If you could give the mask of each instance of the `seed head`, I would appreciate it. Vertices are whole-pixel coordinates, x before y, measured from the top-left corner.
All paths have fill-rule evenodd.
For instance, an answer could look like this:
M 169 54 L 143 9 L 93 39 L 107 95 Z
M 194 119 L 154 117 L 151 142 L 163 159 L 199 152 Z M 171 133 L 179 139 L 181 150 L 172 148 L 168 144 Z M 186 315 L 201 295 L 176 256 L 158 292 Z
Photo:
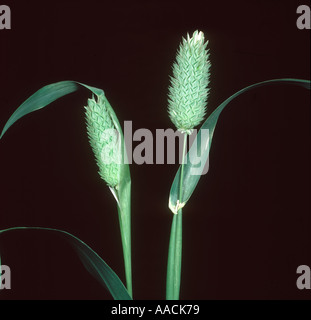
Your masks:
M 170 78 L 171 84 L 169 88 L 168 111 L 171 120 L 178 130 L 184 132 L 191 133 L 192 129 L 199 124 L 203 120 L 206 113 L 206 107 L 209 90 L 209 75 L 210 63 L 208 50 L 206 49 L 208 42 L 204 43 L 204 36 L 203 32 L 195 31 L 191 38 L 187 33 L 187 39 L 183 38 L 176 56 L 176 61 L 173 65 L 173 77 Z
M 87 132 L 90 144 L 93 150 L 97 164 L 99 168 L 99 173 L 101 177 L 107 184 L 110 188 L 117 188 L 120 180 L 120 154 L 118 146 L 119 134 L 113 122 L 106 105 L 106 100 L 104 96 L 99 96 L 97 101 L 93 98 L 88 100 L 88 106 L 85 107 L 86 111 L 86 116 Z

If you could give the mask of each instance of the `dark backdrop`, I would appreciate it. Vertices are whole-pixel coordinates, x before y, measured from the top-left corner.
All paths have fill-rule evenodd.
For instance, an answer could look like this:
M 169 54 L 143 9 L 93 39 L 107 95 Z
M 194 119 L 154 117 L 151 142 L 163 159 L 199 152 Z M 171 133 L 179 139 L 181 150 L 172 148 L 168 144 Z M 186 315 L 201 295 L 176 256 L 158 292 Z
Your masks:
M 68 1 L 20 2 L 6 1 L 12 12 L 12 30 L 0 30 L 1 59 L 0 122 L 1 129 L 15 109 L 29 96 L 44 85 L 63 80 L 75 80 L 103 89 L 121 121 L 133 120 L 133 130 L 146 127 L 154 133 L 156 129 L 172 127 L 167 114 L 167 94 L 172 65 L 181 37 L 199 28 L 209 40 L 211 67 L 211 92 L 208 104 L 208 114 L 230 95 L 247 85 L 264 80 L 287 77 L 310 79 L 310 31 L 296 29 L 297 5 L 310 4 L 306 1 L 191 1 L 187 3 L 150 1 Z M 311 266 L 310 247 L 310 96 L 308 90 L 290 86 L 272 86 L 252 91 L 235 100 L 222 114 L 216 129 L 210 157 L 210 171 L 202 179 L 184 211 L 184 240 L 181 299 L 311 299 L 310 290 L 299 291 L 296 286 L 296 268 L 303 263 Z M 12 127 L 0 142 L 1 180 L 0 229 L 16 226 L 39 226 L 63 229 L 77 236 L 90 246 L 124 279 L 122 253 L 116 208 L 112 195 L 97 174 L 97 168 L 86 135 L 83 107 L 90 95 L 84 90 L 59 100 L 45 109 L 27 116 Z M 110 299 L 110 295 L 88 274 L 67 243 L 49 234 L 23 231 L 0 236 L 2 263 L 11 266 L 13 289 L 0 292 L 0 299 Z M 132 231 L 134 298 L 139 299 L 164 299 L 168 242 L 172 215 L 167 206 L 169 190 L 178 165 L 133 165 L 131 169 L 132 183 Z

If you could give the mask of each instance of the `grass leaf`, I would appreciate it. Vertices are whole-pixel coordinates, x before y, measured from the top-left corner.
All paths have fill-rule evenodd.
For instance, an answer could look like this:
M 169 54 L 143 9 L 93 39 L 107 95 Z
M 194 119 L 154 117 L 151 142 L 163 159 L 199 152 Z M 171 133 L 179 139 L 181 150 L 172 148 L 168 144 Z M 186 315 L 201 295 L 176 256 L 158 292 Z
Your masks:
M 0 140 L 6 131 L 18 120 L 22 117 L 34 111 L 41 109 L 45 107 L 56 100 L 66 95 L 76 91 L 81 87 L 84 87 L 96 94 L 104 93 L 101 89 L 94 88 L 75 81 L 63 81 L 55 83 L 43 87 L 36 92 L 20 105 L 16 111 L 14 112 L 5 125 L 0 136 Z
M 301 86 L 310 90 L 310 86 L 311 82 L 309 80 L 305 80 L 286 78 L 288 79 L 276 79 L 260 82 L 249 86 L 235 93 L 218 106 L 210 116 L 206 120 L 201 127 L 187 155 L 183 170 L 182 203 L 179 203 L 179 186 L 181 170 L 180 166 L 178 170 L 171 187 L 169 198 L 169 207 L 173 213 L 177 213 L 178 209 L 184 207 L 195 189 L 201 176 L 208 159 L 215 128 L 219 117 L 224 108 L 235 98 L 248 91 L 262 86 L 280 84 L 289 84 Z M 191 164 L 195 158 L 200 158 L 200 162 L 196 164 Z M 209 135 L 205 134 L 204 129 L 209 130 Z
M 86 244 L 78 238 L 71 234 L 67 232 L 61 230 L 48 228 L 34 227 L 17 227 L 9 229 L 0 230 L 0 235 L 4 233 L 21 230 L 43 230 L 47 232 L 52 232 L 52 233 L 62 237 L 71 245 L 78 255 L 83 264 L 90 274 L 91 274 L 111 293 L 112 297 L 116 300 L 132 300 L 127 290 L 124 286 L 122 282 L 112 269 L 108 266 L 102 258 Z M 0 261 L 0 271 L 1 269 L 1 259 Z

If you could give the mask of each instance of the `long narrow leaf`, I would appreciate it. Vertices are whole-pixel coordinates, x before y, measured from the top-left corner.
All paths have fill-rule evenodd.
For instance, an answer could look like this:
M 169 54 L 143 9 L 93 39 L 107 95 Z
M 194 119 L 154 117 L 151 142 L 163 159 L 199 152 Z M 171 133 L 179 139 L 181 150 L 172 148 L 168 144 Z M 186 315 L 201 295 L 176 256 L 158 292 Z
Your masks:
M 182 203 L 179 203 L 179 185 L 181 170 L 180 166 L 175 177 L 170 191 L 169 202 L 169 207 L 173 213 L 177 213 L 178 209 L 184 207 L 195 189 L 201 176 L 208 159 L 215 128 L 219 117 L 224 108 L 234 99 L 246 92 L 252 89 L 267 85 L 282 84 L 289 84 L 301 86 L 310 90 L 310 86 L 311 82 L 308 80 L 293 79 L 287 78 L 289 79 L 276 79 L 265 81 L 251 85 L 235 93 L 218 106 L 215 110 L 206 120 L 201 127 L 187 155 L 187 160 L 184 166 L 183 175 L 183 188 Z M 200 163 L 195 164 L 193 159 L 200 158 Z M 203 130 L 208 130 L 209 134 L 203 134 Z
M 62 81 L 56 83 L 45 86 L 40 89 L 36 92 L 20 105 L 18 109 L 14 112 L 5 125 L 0 136 L 0 140 L 5 132 L 18 120 L 22 117 L 34 111 L 41 109 L 45 107 L 56 100 L 66 95 L 76 91 L 81 87 L 84 87 L 96 94 L 104 93 L 101 89 L 94 88 L 78 82 L 74 81 Z
M 34 227 L 17 227 L 9 229 L 0 230 L 0 235 L 4 233 L 21 230 L 43 230 L 55 234 L 64 238 L 71 245 L 78 255 L 83 264 L 90 274 L 91 274 L 111 293 L 112 297 L 116 300 L 132 300 L 128 292 L 124 286 L 122 282 L 115 273 L 105 262 L 101 257 L 86 244 L 78 238 L 71 234 L 67 232 L 61 230 L 48 228 Z M 1 259 L 0 264 L 1 266 Z

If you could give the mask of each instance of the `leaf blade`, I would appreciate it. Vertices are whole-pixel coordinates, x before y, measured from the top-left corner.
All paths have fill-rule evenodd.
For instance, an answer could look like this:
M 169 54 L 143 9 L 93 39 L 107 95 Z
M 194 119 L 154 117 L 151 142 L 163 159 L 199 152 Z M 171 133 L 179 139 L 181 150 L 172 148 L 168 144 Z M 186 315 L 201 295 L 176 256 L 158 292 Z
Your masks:
M 43 87 L 38 90 L 21 104 L 15 111 L 8 120 L 5 125 L 1 133 L 0 138 L 1 139 L 7 130 L 18 120 L 22 117 L 30 113 L 43 108 L 47 106 L 58 99 L 68 94 L 72 93 L 76 91 L 81 87 L 83 87 L 98 95 L 104 93 L 103 90 L 86 85 L 79 82 L 73 81 L 61 81 L 56 83 L 50 84 Z
M 16 227 L 14 228 L 0 230 L 0 235 L 8 232 L 22 230 L 41 230 L 54 233 L 66 239 L 78 255 L 81 261 L 89 273 L 97 279 L 110 293 L 115 300 L 132 300 L 122 282 L 112 269 L 108 265 L 99 255 L 86 244 L 81 240 L 75 236 L 65 231 L 56 229 L 39 227 Z
M 168 205 L 171 211 L 176 214 L 179 208 L 183 208 L 190 198 L 195 189 L 202 174 L 203 170 L 206 170 L 205 164 L 206 165 L 210 150 L 214 133 L 220 114 L 230 102 L 242 94 L 252 89 L 267 85 L 286 84 L 298 85 L 307 89 L 311 90 L 311 81 L 307 80 L 288 78 L 282 79 L 273 79 L 253 84 L 242 89 L 232 95 L 219 105 L 205 121 L 201 127 L 186 157 L 186 162 L 184 166 L 183 188 L 182 203 L 178 203 L 179 197 L 178 193 L 179 189 L 180 174 L 181 168 L 179 167 L 174 179 L 170 190 L 169 201 Z M 200 167 L 191 163 L 194 158 L 199 157 L 201 158 Z M 208 130 L 209 134 L 204 136 L 204 130 Z

